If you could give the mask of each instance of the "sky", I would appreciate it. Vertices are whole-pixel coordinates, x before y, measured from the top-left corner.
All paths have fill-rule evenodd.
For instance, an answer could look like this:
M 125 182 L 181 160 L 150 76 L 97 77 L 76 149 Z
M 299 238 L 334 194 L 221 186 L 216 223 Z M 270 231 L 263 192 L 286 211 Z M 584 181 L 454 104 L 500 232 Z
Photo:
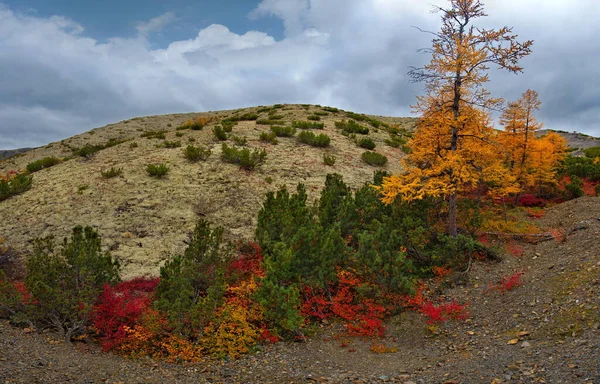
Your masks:
M 447 6 L 448 0 L 213 0 L 119 0 L 0 0 L 0 149 L 41 146 L 101 126 L 137 116 L 229 109 L 280 103 L 304 103 L 328 105 L 360 113 L 393 116 L 411 116 L 410 106 L 423 91 L 423 84 L 412 83 L 406 74 L 411 66 L 421 66 L 431 58 L 416 51 L 431 46 L 431 36 L 415 28 L 438 31 L 441 15 L 431 12 L 433 5 Z M 477 25 L 486 28 L 512 27 L 519 40 L 534 40 L 533 53 L 521 61 L 525 72 L 515 75 L 492 69 L 487 87 L 494 96 L 516 101 L 527 88 L 538 91 L 542 105 L 537 117 L 550 129 L 581 132 L 600 137 L 600 47 L 598 43 L 600 11 L 596 0 L 485 0 L 484 4 L 489 17 L 477 19 Z

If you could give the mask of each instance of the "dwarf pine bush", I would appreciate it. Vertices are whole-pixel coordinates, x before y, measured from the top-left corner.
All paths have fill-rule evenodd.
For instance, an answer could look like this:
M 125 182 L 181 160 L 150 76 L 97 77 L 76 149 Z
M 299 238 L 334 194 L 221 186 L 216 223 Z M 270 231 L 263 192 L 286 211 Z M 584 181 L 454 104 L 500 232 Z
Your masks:
M 363 138 L 358 141 L 358 145 L 359 147 L 371 150 L 373 150 L 376 146 L 373 140 L 369 138 Z
M 322 134 L 316 135 L 310 131 L 302 131 L 298 136 L 298 140 L 303 143 L 316 147 L 325 147 L 329 146 L 330 142 L 329 136 Z
M 92 307 L 101 291 L 104 284 L 113 284 L 119 281 L 119 263 L 111 257 L 108 252 L 102 252 L 100 236 L 92 227 L 75 227 L 69 240 L 65 238 L 60 249 L 56 250 L 52 236 L 35 240 L 34 251 L 26 263 L 28 273 L 25 281 L 28 290 L 37 304 L 30 308 L 29 313 L 30 319 L 41 326 L 52 327 L 58 331 L 68 340 L 84 331 L 89 318 Z
M 324 123 L 320 122 L 304 121 L 293 121 L 292 123 L 292 127 L 302 129 L 324 129 Z
M 24 174 L 18 174 L 13 177 L 7 180 L 0 177 L 0 201 L 6 200 L 11 197 L 22 193 L 30 189 L 33 181 L 33 176 Z
M 362 160 L 366 163 L 370 165 L 377 166 L 382 166 L 386 164 L 388 160 L 387 157 L 378 153 L 369 151 L 365 151 L 361 156 Z
M 211 153 L 211 150 L 208 148 L 204 148 L 199 146 L 197 147 L 192 145 L 188 145 L 184 150 L 183 148 L 183 154 L 186 159 L 192 162 L 196 162 L 201 160 L 203 161 L 207 160 Z
M 270 128 L 273 133 L 278 137 L 290 137 L 294 136 L 296 132 L 296 128 L 285 126 L 276 125 L 272 125 Z
M 241 149 L 234 146 L 229 148 L 226 143 L 222 143 L 222 157 L 223 161 L 235 164 L 239 164 L 241 168 L 248 170 L 252 170 L 257 166 L 262 164 L 265 160 L 267 155 L 266 151 L 263 149 L 256 149 L 251 151 L 249 148 L 243 148 Z
M 262 132 L 260 135 L 260 140 L 266 142 L 270 143 L 274 145 L 278 144 L 277 137 L 277 135 L 273 132 Z
M 33 173 L 39 171 L 39 170 L 51 167 L 60 163 L 59 159 L 53 156 L 51 157 L 46 157 L 42 159 L 27 164 L 26 168 L 29 173 Z
M 167 174 L 169 170 L 168 166 L 163 163 L 159 163 L 161 164 L 148 164 L 146 168 L 147 173 L 151 176 L 155 177 L 160 178 Z
M 101 174 L 103 178 L 112 178 L 123 175 L 122 174 L 123 170 L 122 168 L 117 168 L 111 167 L 111 168 L 105 171 L 101 171 Z

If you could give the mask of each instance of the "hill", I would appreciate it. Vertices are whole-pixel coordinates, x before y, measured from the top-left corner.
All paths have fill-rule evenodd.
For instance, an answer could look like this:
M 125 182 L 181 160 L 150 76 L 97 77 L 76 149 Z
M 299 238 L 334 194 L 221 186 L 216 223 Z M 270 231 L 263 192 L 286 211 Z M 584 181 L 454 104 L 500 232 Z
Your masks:
M 397 173 L 402 150 L 383 143 L 390 137 L 385 124 L 396 124 L 410 131 L 415 119 L 357 115 L 339 110 L 305 105 L 278 105 L 273 107 L 257 107 L 226 111 L 142 117 L 116 123 L 0 161 L 0 174 L 23 169 L 31 162 L 52 156 L 66 160 L 56 165 L 34 173 L 34 182 L 31 190 L 0 203 L 0 234 L 16 249 L 29 249 L 33 238 L 53 234 L 59 239 L 68 235 L 74 225 L 92 225 L 98 229 L 104 243 L 121 262 L 124 276 L 155 275 L 161 263 L 170 256 L 181 253 L 198 218 L 204 217 L 214 224 L 225 226 L 230 240 L 252 239 L 257 214 L 267 191 L 276 191 L 282 184 L 293 190 L 300 181 L 306 185 L 310 197 L 314 197 L 323 185 L 326 173 L 339 172 L 351 187 L 358 187 L 371 180 L 376 168 L 361 161 L 361 154 L 365 151 L 335 127 L 335 122 L 352 117 L 371 130 L 368 136 L 378 145 L 374 150 L 390 158 L 388 164 L 381 168 Z M 278 124 L 291 125 L 291 121 L 307 121 L 308 116 L 318 116 L 325 128 L 321 131 L 332 138 L 329 148 L 316 148 L 300 143 L 294 138 L 279 138 L 277 146 L 259 140 L 260 133 L 269 132 L 269 125 L 257 124 L 256 120 L 241 120 L 233 128 L 232 136 L 247 137 L 248 147 L 267 149 L 267 159 L 265 164 L 250 172 L 221 160 L 221 142 L 216 139 L 212 131 L 219 119 L 256 114 L 259 119 L 272 119 Z M 165 141 L 207 146 L 213 152 L 206 162 L 188 162 L 182 154 L 182 148 L 166 148 Z M 176 130 L 181 124 L 199 117 L 214 119 L 203 130 Z M 146 165 L 165 162 L 169 168 L 168 174 L 160 179 L 150 177 L 145 170 Z M 86 146 L 105 146 L 111 139 L 114 144 L 88 157 L 73 156 L 73 150 Z M 109 179 L 103 178 L 101 172 L 113 167 L 122 169 L 122 176 Z M 335 155 L 335 165 L 326 167 L 323 163 L 323 154 Z M 164 139 L 140 137 L 163 130 Z
M 6 150 L 0 150 L 0 160 L 8 158 L 27 151 L 31 150 L 31 148 L 18 148 L 20 149 Z
M 549 132 L 554 132 L 558 134 L 566 140 L 569 148 L 573 149 L 572 155 L 577 156 L 583 156 L 583 150 L 591 147 L 600 146 L 600 139 L 592 136 L 576 132 L 569 132 L 557 130 L 540 130 L 537 135 L 543 135 Z

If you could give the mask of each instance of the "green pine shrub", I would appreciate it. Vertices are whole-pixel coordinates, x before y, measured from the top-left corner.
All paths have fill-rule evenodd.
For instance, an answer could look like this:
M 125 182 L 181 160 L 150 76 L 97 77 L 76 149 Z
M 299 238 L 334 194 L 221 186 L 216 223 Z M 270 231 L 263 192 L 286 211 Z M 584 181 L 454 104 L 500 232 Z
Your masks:
M 320 122 L 304 121 L 293 121 L 292 123 L 292 127 L 302 129 L 324 129 L 324 123 Z
M 192 145 L 188 145 L 183 151 L 184 157 L 188 160 L 192 162 L 196 162 L 201 160 L 204 161 L 208 159 L 212 151 L 208 148 L 204 148 L 199 146 L 197 147 Z
M 121 176 L 123 172 L 123 169 L 121 168 L 117 168 L 111 167 L 111 168 L 105 171 L 103 169 L 101 172 L 102 177 L 107 179 L 112 178 L 119 176 Z
M 226 162 L 240 165 L 240 167 L 247 170 L 251 170 L 265 162 L 267 154 L 264 149 L 256 149 L 252 151 L 248 148 L 241 149 L 234 146 L 229 148 L 226 143 L 222 143 L 222 159 Z
M 201 219 L 196 226 L 190 242 L 183 255 L 172 257 L 160 270 L 160 280 L 155 293 L 155 308 L 164 312 L 167 316 L 170 326 L 175 332 L 188 338 L 195 339 L 202 335 L 204 329 L 215 317 L 216 310 L 223 303 L 226 290 L 225 274 L 227 265 L 232 259 L 234 255 L 233 248 L 223 240 L 223 227 L 212 229 L 209 223 Z
M 87 158 L 89 158 L 96 153 L 104 149 L 104 146 L 100 145 L 95 145 L 87 144 L 80 148 L 73 149 L 73 155 L 76 156 Z
M 166 148 L 180 148 L 181 146 L 181 141 L 164 141 L 163 146 Z
M 376 153 L 377 152 L 365 151 L 361 156 L 362 160 L 366 163 L 373 166 L 382 166 L 386 164 L 388 160 L 386 156 Z
M 39 170 L 51 167 L 60 163 L 59 159 L 53 156 L 49 157 L 46 157 L 42 159 L 27 164 L 26 168 L 29 173 L 33 173 L 39 171 Z
M 323 161 L 325 165 L 332 166 L 334 165 L 336 161 L 336 157 L 332 155 L 323 154 Z
M 270 128 L 273 133 L 278 137 L 290 137 L 294 136 L 296 132 L 296 128 L 292 127 L 276 125 L 272 125 Z
M 314 121 L 318 121 L 320 120 L 320 116 L 319 116 L 315 114 L 313 115 L 311 115 L 306 118 L 309 120 Z
M 584 185 L 582 179 L 577 176 L 573 175 L 571 177 L 571 181 L 569 184 L 565 185 L 565 189 L 567 193 L 567 198 L 574 199 L 574 198 L 578 198 L 584 196 L 584 192 L 583 187 Z
M 91 310 L 97 298 L 105 284 L 116 284 L 119 280 L 119 263 L 107 252 L 102 252 L 101 245 L 101 240 L 97 232 L 92 227 L 74 227 L 70 241 L 65 238 L 60 249 L 55 249 L 53 238 L 48 237 L 35 240 L 33 255 L 27 259 L 26 264 L 28 273 L 25 282 L 28 290 L 37 304 L 31 306 L 28 312 L 30 320 L 39 325 L 56 329 L 68 340 L 83 333 L 88 322 Z
M 153 139 L 159 139 L 163 140 L 166 138 L 165 133 L 168 132 L 164 130 L 160 130 L 158 131 L 147 131 L 143 133 L 142 133 L 140 137 L 144 138 Z
M 321 108 L 323 109 L 322 110 L 326 112 L 337 113 L 341 111 L 337 108 L 326 106 Z
M 220 141 L 224 141 L 227 140 L 228 136 L 221 126 L 216 126 L 214 127 L 213 128 L 213 133 L 216 139 Z
M 597 147 L 591 147 L 584 150 L 584 153 L 587 158 L 596 159 L 594 158 L 600 157 L 600 146 L 595 146 Z
M 302 131 L 298 136 L 298 140 L 303 143 L 316 147 L 328 147 L 330 143 L 330 137 L 324 134 L 315 135 L 312 131 Z
M 233 126 L 237 125 L 237 123 L 238 122 L 227 119 L 223 119 L 221 122 L 221 125 L 224 131 L 228 133 L 231 133 L 233 129 Z
M 373 150 L 376 146 L 374 142 L 371 138 L 362 138 L 357 143 L 359 147 L 371 150 Z
M 245 137 L 235 136 L 236 135 L 232 136 L 232 139 L 235 145 L 240 146 L 246 146 L 248 143 L 247 138 L 244 136 Z
M 341 129 L 343 133 L 347 135 L 352 134 L 361 134 L 365 135 L 369 133 L 369 128 L 363 126 L 357 123 L 353 120 L 342 120 L 335 123 L 336 128 Z
M 161 164 L 149 164 L 145 167 L 147 172 L 150 176 L 160 178 L 164 176 L 168 173 L 169 169 L 167 165 L 163 163 L 159 163 Z
M 274 145 L 278 144 L 277 135 L 273 132 L 262 132 L 260 135 L 260 140 L 266 142 L 270 143 Z
M 23 193 L 31 188 L 33 180 L 33 175 L 19 174 L 12 178 L 8 180 L 0 179 L 0 202 L 5 200 L 13 196 Z

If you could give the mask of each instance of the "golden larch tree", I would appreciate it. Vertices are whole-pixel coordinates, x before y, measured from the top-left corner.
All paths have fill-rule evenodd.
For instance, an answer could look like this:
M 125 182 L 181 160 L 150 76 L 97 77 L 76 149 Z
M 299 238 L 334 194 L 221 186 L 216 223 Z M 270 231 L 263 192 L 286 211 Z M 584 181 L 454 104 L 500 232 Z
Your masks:
M 457 236 L 457 198 L 459 193 L 469 190 L 479 183 L 487 181 L 490 185 L 503 188 L 505 193 L 511 192 L 510 179 L 502 163 L 501 152 L 495 143 L 496 134 L 490 123 L 489 111 L 498 108 L 502 100 L 493 98 L 482 86 L 489 80 L 487 72 L 491 64 L 515 73 L 522 71 L 518 61 L 531 52 L 532 41 L 519 43 L 511 28 L 505 27 L 498 30 L 491 30 L 475 27 L 471 22 L 486 15 L 480 0 L 450 0 L 448 8 L 436 7 L 437 11 L 441 12 L 442 26 L 440 32 L 431 32 L 434 36 L 431 48 L 424 50 L 432 56 L 430 63 L 421 68 L 412 68 L 409 74 L 414 81 L 426 83 L 426 95 L 419 97 L 414 109 L 421 114 L 414 137 L 410 144 L 412 152 L 404 160 L 405 172 L 385 179 L 381 189 L 383 202 L 390 203 L 398 196 L 410 201 L 428 196 L 443 197 L 448 201 L 447 227 L 449 236 Z

